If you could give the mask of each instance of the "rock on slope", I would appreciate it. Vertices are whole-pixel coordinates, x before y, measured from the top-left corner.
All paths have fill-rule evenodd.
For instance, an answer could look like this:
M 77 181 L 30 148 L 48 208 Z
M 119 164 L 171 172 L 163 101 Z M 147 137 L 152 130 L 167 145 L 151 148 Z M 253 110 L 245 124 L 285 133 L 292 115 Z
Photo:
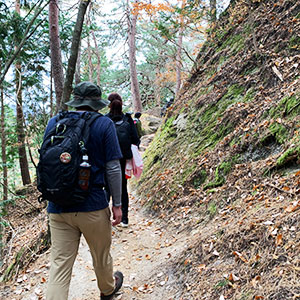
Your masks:
M 191 76 L 187 81 L 145 154 L 145 171 L 139 183 L 139 188 L 144 204 L 159 216 L 169 220 L 169 225 L 182 219 L 186 224 L 187 230 L 192 232 L 189 249 L 174 261 L 173 268 L 178 280 L 177 299 L 300 299 L 299 249 L 300 245 L 299 217 L 300 205 L 299 197 L 300 187 L 300 82 L 299 74 L 300 56 L 300 3 L 296 0 L 251 0 L 245 1 L 232 1 L 228 9 L 221 17 L 209 40 L 199 54 Z

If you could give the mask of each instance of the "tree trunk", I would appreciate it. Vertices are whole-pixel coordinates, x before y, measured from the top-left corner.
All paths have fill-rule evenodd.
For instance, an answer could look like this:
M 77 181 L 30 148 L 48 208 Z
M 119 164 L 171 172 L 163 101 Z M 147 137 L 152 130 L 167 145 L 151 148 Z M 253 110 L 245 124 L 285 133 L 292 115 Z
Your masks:
M 182 52 L 183 34 L 183 27 L 181 23 L 181 26 L 179 30 L 177 50 L 176 61 L 176 86 L 175 97 L 177 97 L 181 87 L 181 77 L 182 59 Z
M 22 99 L 22 86 L 21 65 L 18 59 L 15 65 L 16 73 L 15 72 L 16 80 L 16 94 L 17 92 L 16 114 L 17 130 L 18 144 L 19 160 L 23 185 L 32 183 L 30 177 L 27 157 L 25 143 L 25 135 L 23 123 L 24 118 L 23 114 Z M 15 5 L 15 9 L 18 14 L 20 14 L 20 1 L 16 0 Z
M 79 44 L 78 55 L 76 64 L 75 77 L 75 83 L 76 85 L 80 83 L 81 81 L 81 43 Z
M 75 26 L 73 33 L 71 49 L 70 56 L 68 61 L 68 65 L 67 69 L 66 76 L 64 83 L 63 94 L 62 98 L 61 107 L 62 109 L 66 109 L 66 105 L 65 104 L 70 98 L 72 90 L 72 86 L 73 82 L 77 59 L 80 42 L 81 35 L 84 18 L 86 11 L 87 8 L 90 2 L 90 0 L 81 0 Z
M 53 106 L 54 106 L 53 103 L 53 76 L 52 65 L 50 68 L 50 118 L 54 117 L 53 116 L 54 109 Z
M 20 42 L 18 46 L 17 45 L 15 51 L 12 55 L 7 61 L 5 65 L 1 71 L 0 72 L 0 84 L 2 84 L 8 71 L 11 66 L 26 42 L 32 35 L 41 24 L 43 22 L 39 22 L 36 26 L 32 26 L 39 15 L 50 1 L 51 0 L 49 0 L 45 3 L 42 2 L 44 1 L 40 1 L 33 17 L 30 21 L 25 30 L 23 36 L 24 36 Z M 18 5 L 15 1 L 15 6 L 19 8 L 20 11 L 20 5 L 18 0 Z M 30 33 L 29 32 L 32 27 L 34 27 Z
M 210 0 L 210 19 L 211 25 L 214 25 L 216 21 L 217 17 L 216 2 L 216 0 Z
M 157 107 L 161 107 L 161 89 L 160 84 L 158 79 L 157 79 L 155 81 L 155 88 L 154 90 L 156 103 Z M 158 66 L 156 66 L 156 78 L 159 78 L 158 77 L 158 76 L 160 72 L 160 70 Z
M 92 52 L 90 38 L 90 15 L 91 7 L 90 5 L 86 22 L 87 29 L 88 27 L 87 43 L 87 47 L 88 65 L 88 73 L 89 81 L 92 82 L 93 82 L 93 78 L 94 68 L 92 61 Z
M 96 54 L 95 52 L 97 59 L 97 64 L 96 68 L 97 74 L 97 85 L 100 86 L 101 80 L 101 56 L 98 45 L 96 39 L 94 31 L 91 31 L 93 37 L 95 48 Z
M 88 34 L 87 41 L 87 48 L 88 64 L 88 77 L 90 82 L 93 82 L 93 74 L 94 70 L 92 60 L 92 54 L 90 40 L 89 36 Z
M 2 157 L 1 155 L 2 160 L 3 178 L 3 196 L 2 200 L 5 201 L 8 199 L 8 171 L 7 164 L 6 145 L 6 139 L 5 124 L 4 119 L 5 121 L 5 115 L 4 98 L 3 87 L 1 87 L 0 94 L 1 92 L 0 98 L 1 96 L 1 121 L 0 125 L 1 131 L 1 151 Z
M 61 46 L 59 32 L 59 13 L 58 4 L 59 6 L 58 0 L 51 0 L 49 6 L 49 21 L 50 41 L 51 63 L 54 81 L 55 90 L 56 98 L 56 114 L 61 106 L 61 102 L 63 91 L 63 83 L 64 79 L 63 70 L 61 50 Z
M 129 5 L 128 7 L 127 15 L 128 25 L 128 34 L 129 56 L 130 76 L 131 82 L 131 86 L 132 100 L 133 108 L 134 112 L 141 112 L 142 110 L 142 104 L 140 95 L 138 79 L 137 80 L 136 58 L 136 46 L 135 41 L 136 31 L 137 15 L 135 14 L 131 16 L 130 17 Z M 135 0 L 136 4 L 138 2 Z
M 24 119 L 23 113 L 22 100 L 22 85 L 21 68 L 21 64 L 17 62 L 15 66 L 16 70 L 16 89 L 17 93 L 16 114 L 17 127 L 16 131 L 17 131 L 18 144 L 19 160 L 23 185 L 30 184 L 31 182 L 27 157 L 25 143 Z

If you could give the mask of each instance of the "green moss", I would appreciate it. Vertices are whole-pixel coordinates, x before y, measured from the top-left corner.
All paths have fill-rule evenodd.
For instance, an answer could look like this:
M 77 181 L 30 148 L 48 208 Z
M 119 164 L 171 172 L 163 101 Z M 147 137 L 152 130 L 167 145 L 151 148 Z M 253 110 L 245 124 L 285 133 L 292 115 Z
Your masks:
M 198 91 L 196 96 L 195 97 L 192 101 L 191 103 L 192 103 L 198 98 L 201 96 L 206 95 L 211 91 L 211 89 L 209 90 L 210 87 L 201 87 Z
M 244 42 L 245 40 L 242 34 L 236 34 L 234 35 L 230 35 L 228 39 L 215 51 L 218 52 L 219 52 L 228 47 L 232 53 L 233 55 L 240 51 L 240 50 L 244 48 Z
M 228 88 L 227 93 L 222 97 L 221 101 L 223 109 L 222 112 L 226 109 L 229 105 L 230 104 L 243 101 L 243 95 L 245 87 L 234 84 Z
M 288 136 L 288 132 L 286 128 L 282 125 L 278 123 L 275 122 L 269 126 L 269 130 L 271 133 L 275 138 L 278 143 L 281 144 L 285 143 L 286 140 Z
M 293 95 L 284 97 L 284 98 L 280 100 L 279 104 L 275 107 L 274 107 L 269 110 L 269 116 L 274 119 L 275 119 L 282 116 L 282 114 L 292 117 L 293 117 L 300 114 L 300 105 L 298 105 L 299 101 L 300 101 L 299 96 L 299 94 L 295 94 Z
M 143 174 L 146 174 L 148 170 L 156 164 L 158 164 L 157 168 L 158 167 L 160 166 L 161 160 L 165 155 L 165 152 L 169 150 L 166 146 L 167 144 L 172 142 L 176 137 L 176 130 L 173 125 L 173 122 L 175 118 L 176 117 L 172 116 L 162 125 L 161 129 L 159 129 L 154 138 L 154 139 L 150 145 L 147 149 L 144 156 L 144 170 Z M 145 179 L 142 175 L 141 182 Z
M 235 145 L 239 144 L 239 138 L 237 137 L 235 137 L 230 141 L 229 146 L 232 147 Z
M 213 66 L 205 72 L 205 74 L 207 77 L 208 78 L 209 78 L 214 75 L 215 75 L 217 71 Z
M 249 36 L 253 31 L 253 25 L 251 24 L 246 24 L 243 29 L 243 33 Z
M 232 166 L 230 162 L 223 162 L 216 168 L 215 175 L 215 180 L 212 182 L 211 182 L 204 186 L 204 190 L 205 190 L 218 187 L 224 184 L 225 182 L 225 177 L 230 171 Z
M 203 189 L 206 190 L 213 188 L 215 188 L 221 186 L 225 183 L 225 177 L 230 173 L 233 166 L 234 165 L 240 160 L 239 155 L 236 155 L 232 157 L 230 161 L 225 161 L 220 164 L 216 169 L 215 173 L 215 177 L 214 181 L 209 183 L 205 185 Z
M 217 211 L 217 207 L 215 203 L 211 203 L 208 208 L 208 211 L 211 218 L 216 215 Z
M 180 174 L 178 175 L 180 179 L 182 185 L 183 184 L 184 184 L 189 176 L 191 174 L 192 174 L 196 167 L 196 165 L 190 165 L 189 162 L 187 162 L 188 166 L 184 168 L 182 173 L 178 173 Z
M 300 37 L 299 35 L 295 35 L 291 37 L 289 41 L 289 48 L 298 48 L 300 44 Z
M 220 165 L 219 169 L 222 170 L 223 170 L 223 175 L 226 176 L 230 172 L 232 167 L 232 163 L 230 162 L 224 162 Z
M 248 69 L 243 73 L 245 76 L 249 75 L 253 75 L 259 72 L 261 70 L 257 67 L 253 67 L 255 68 Z
M 241 295 L 241 297 L 237 300 L 252 300 L 254 297 L 252 293 L 248 291 L 247 292 L 243 292 Z
M 171 116 L 173 117 L 168 118 L 165 123 L 164 123 L 162 127 L 162 131 L 167 129 L 171 127 L 173 123 L 174 119 L 175 121 L 175 116 Z
M 286 152 L 285 152 L 277 159 L 276 166 L 277 167 L 279 168 L 283 166 L 289 161 L 292 156 L 296 156 L 299 160 L 300 156 L 300 146 L 299 146 L 288 149 Z
M 225 63 L 226 61 L 226 57 L 225 56 L 221 56 L 218 63 L 217 70 L 217 71 L 221 71 L 220 70 Z
M 220 40 L 221 41 L 222 41 L 224 37 L 228 34 L 228 31 L 224 30 L 223 31 L 223 27 L 222 29 L 218 29 L 216 32 L 216 39 Z
M 207 176 L 207 174 L 205 170 L 200 170 L 199 174 L 193 178 L 193 185 L 195 188 L 199 188 L 206 180 Z
M 223 279 L 219 281 L 214 287 L 215 289 L 219 289 L 227 286 L 228 284 L 229 286 L 229 280 L 225 279 Z
M 219 119 L 223 113 L 228 107 L 230 105 L 236 101 L 239 101 L 243 99 L 241 95 L 243 88 L 236 85 L 229 88 L 227 93 L 219 102 L 215 104 L 211 104 L 200 110 L 198 113 L 190 123 L 193 124 L 194 134 L 194 138 L 193 143 L 195 144 L 194 148 L 194 152 L 192 154 L 193 157 L 197 157 L 202 154 L 204 150 L 213 149 L 219 141 L 220 141 L 234 129 L 234 125 L 229 122 L 219 125 L 217 129 L 216 127 Z
M 255 91 L 253 87 L 249 88 L 251 89 L 248 89 L 244 97 L 243 102 L 250 102 L 254 99 L 255 95 Z

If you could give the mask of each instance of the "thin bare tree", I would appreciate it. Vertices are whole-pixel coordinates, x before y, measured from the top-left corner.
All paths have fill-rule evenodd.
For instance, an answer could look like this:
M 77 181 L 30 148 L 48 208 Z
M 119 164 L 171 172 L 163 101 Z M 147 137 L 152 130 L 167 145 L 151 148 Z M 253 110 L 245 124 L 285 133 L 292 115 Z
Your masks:
M 55 112 L 57 113 L 61 105 L 61 101 L 63 90 L 63 86 L 64 80 L 62 60 L 61 49 L 60 37 L 59 30 L 59 0 L 50 0 L 49 9 L 49 24 L 50 42 L 51 64 L 52 71 L 52 75 L 54 82 L 56 101 L 56 107 Z
M 16 131 L 17 131 L 18 144 L 19 160 L 23 185 L 32 183 L 31 182 L 28 163 L 25 142 L 24 118 L 23 112 L 22 97 L 22 72 L 21 63 L 19 57 L 18 57 L 15 64 L 16 91 L 16 119 L 17 127 Z M 20 14 L 20 0 L 15 0 L 15 10 L 17 14 Z
M 217 0 L 210 0 L 210 20 L 211 24 L 215 24 L 215 23 L 217 19 L 216 1 Z
M 70 55 L 68 62 L 68 66 L 67 68 L 66 75 L 64 83 L 63 94 L 61 103 L 61 107 L 62 109 L 66 109 L 66 105 L 65 104 L 70 98 L 72 91 L 72 86 L 75 72 L 78 54 L 81 36 L 82 28 L 86 11 L 88 6 L 90 2 L 90 0 L 81 0 L 80 3 L 76 22 L 73 33 L 72 40 Z
M 78 55 L 76 64 L 75 77 L 75 84 L 77 84 L 81 82 L 81 43 L 79 44 Z
M 1 119 L 0 123 L 1 133 L 1 156 L 2 162 L 3 176 L 3 180 L 2 184 L 3 188 L 3 195 L 2 200 L 5 201 L 8 199 L 8 170 L 7 163 L 6 144 L 6 140 L 5 121 L 5 115 L 4 96 L 3 88 L 2 85 L 0 90 L 1 106 Z
M 182 54 L 183 36 L 183 25 L 181 22 L 178 34 L 177 50 L 176 57 L 176 84 L 175 97 L 177 96 L 180 90 L 181 86 L 182 78 L 181 74 L 182 64 Z
M 97 64 L 96 68 L 97 76 L 97 85 L 100 86 L 101 80 L 101 56 L 99 48 L 97 42 L 95 34 L 93 30 L 92 29 L 91 33 L 93 37 L 95 50 L 95 54 L 97 58 Z
M 128 35 L 129 57 L 130 76 L 131 82 L 131 88 L 132 100 L 133 108 L 134 112 L 141 112 L 142 110 L 142 104 L 141 100 L 138 80 L 137 76 L 136 59 L 136 31 L 137 17 L 138 17 L 137 13 L 131 13 L 130 10 L 129 6 L 129 2 L 127 0 L 127 13 Z M 135 0 L 134 2 L 136 3 L 139 1 Z

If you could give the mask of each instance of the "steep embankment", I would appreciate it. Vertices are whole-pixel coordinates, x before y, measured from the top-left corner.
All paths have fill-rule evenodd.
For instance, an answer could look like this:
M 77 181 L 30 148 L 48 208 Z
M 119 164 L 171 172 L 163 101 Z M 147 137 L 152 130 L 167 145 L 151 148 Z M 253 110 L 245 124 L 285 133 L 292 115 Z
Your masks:
M 145 172 L 139 184 L 139 191 L 145 204 L 160 217 L 170 220 L 170 226 L 179 219 L 185 220 L 187 228 L 193 232 L 188 250 L 175 260 L 173 266 L 178 278 L 182 299 L 263 299 L 300 299 L 300 268 L 299 264 L 300 230 L 299 218 L 300 166 L 300 81 L 299 75 L 300 55 L 300 4 L 298 0 L 266 1 L 234 1 L 219 22 L 210 39 L 200 52 L 192 73 L 145 154 Z

